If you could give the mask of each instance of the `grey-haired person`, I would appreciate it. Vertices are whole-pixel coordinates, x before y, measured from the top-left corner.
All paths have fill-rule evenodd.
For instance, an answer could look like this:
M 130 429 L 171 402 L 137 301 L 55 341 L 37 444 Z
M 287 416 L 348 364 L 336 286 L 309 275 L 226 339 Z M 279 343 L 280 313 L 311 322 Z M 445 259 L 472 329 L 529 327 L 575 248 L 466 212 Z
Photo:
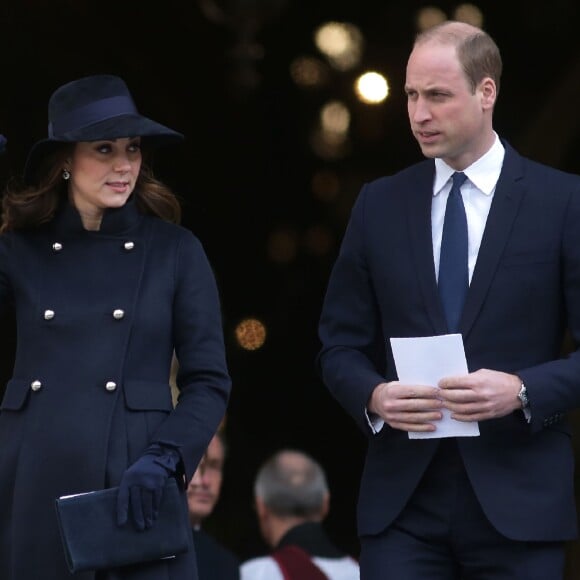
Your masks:
M 336 546 L 324 526 L 330 507 L 330 490 L 324 469 L 312 456 L 300 450 L 288 448 L 279 450 L 266 460 L 259 469 L 254 484 L 254 500 L 261 535 L 271 549 L 269 554 L 245 560 L 241 566 L 241 580 L 359 580 L 359 567 L 357 561 Z
M 28 156 L 22 180 L 9 182 L 3 197 L 0 243 L 0 308 L 14 308 L 17 324 L 17 346 L 13 374 L 6 387 L 0 414 L 0 577 L 4 580 L 61 580 L 70 577 L 57 529 L 54 502 L 59 496 L 118 486 L 117 525 L 132 525 L 144 532 L 153 525 L 165 482 L 172 476 L 179 481 L 186 513 L 184 482 L 192 476 L 224 414 L 232 385 L 226 363 L 218 288 L 207 256 L 199 239 L 180 224 L 180 205 L 176 196 L 143 162 L 150 148 L 181 142 L 183 135 L 140 114 L 124 80 L 114 75 L 95 75 L 71 81 L 55 90 L 48 103 L 48 137 L 35 143 Z M 75 574 L 78 579 L 197 580 L 195 556 L 192 549 L 177 557 L 115 570 Z M 177 384 L 181 396 L 173 407 L 169 378 L 173 352 L 179 361 Z

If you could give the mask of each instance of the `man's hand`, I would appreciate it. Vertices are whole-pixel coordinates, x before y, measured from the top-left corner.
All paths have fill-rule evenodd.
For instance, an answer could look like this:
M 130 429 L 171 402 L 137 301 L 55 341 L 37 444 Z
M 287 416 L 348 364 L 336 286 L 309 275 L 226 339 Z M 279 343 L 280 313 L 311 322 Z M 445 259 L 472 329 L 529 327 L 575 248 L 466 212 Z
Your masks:
M 439 397 L 439 389 L 435 387 L 422 385 L 403 385 L 396 381 L 388 383 L 381 383 L 374 389 L 369 401 L 368 410 L 379 416 L 389 425 L 393 428 L 405 431 L 420 432 L 436 431 L 436 422 L 442 419 L 442 402 Z
M 441 390 L 439 395 L 443 402 L 443 406 L 451 411 L 453 418 L 460 421 L 479 421 L 502 417 L 521 407 L 520 402 L 517 396 L 521 387 L 521 380 L 516 375 L 485 369 L 480 370 L 461 376 L 443 378 L 439 384 Z

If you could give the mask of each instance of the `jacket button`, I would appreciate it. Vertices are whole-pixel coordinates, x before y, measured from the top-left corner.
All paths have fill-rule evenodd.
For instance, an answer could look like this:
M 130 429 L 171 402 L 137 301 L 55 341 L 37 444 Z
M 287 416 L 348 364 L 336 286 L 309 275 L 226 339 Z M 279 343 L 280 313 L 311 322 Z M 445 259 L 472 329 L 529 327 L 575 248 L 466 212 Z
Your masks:
M 52 244 L 52 247 L 53 251 L 57 252 L 61 251 L 63 247 L 61 243 L 57 242 L 56 242 Z
M 45 320 L 50 320 L 54 318 L 55 314 L 56 313 L 52 310 L 48 309 L 44 311 L 44 315 L 43 315 Z
M 115 309 L 113 312 L 113 317 L 117 320 L 119 320 L 123 318 L 125 314 L 123 309 Z
M 39 380 L 35 380 L 33 381 L 32 381 L 30 386 L 31 386 L 32 391 L 37 391 L 41 388 L 42 384 Z
M 134 242 L 130 241 L 128 241 L 124 243 L 124 249 L 128 251 L 129 251 L 133 250 L 135 245 Z
M 110 392 L 114 391 L 115 390 L 117 386 L 115 382 L 111 381 L 107 381 L 105 386 L 106 390 Z

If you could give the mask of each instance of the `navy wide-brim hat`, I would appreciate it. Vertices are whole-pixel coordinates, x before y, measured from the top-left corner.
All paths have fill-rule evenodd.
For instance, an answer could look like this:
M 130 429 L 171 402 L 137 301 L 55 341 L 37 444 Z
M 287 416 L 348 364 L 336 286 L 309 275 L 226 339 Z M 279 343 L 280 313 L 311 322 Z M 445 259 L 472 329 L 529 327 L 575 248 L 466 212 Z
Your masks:
M 44 158 L 64 143 L 72 143 L 82 141 L 93 141 L 132 137 L 142 137 L 147 144 L 155 146 L 170 144 L 180 141 L 184 138 L 182 134 L 139 114 L 135 104 L 126 84 L 121 78 L 113 75 L 94 75 L 78 79 L 61 86 L 51 95 L 48 105 L 48 137 L 37 142 L 32 146 L 25 165 L 24 176 L 26 181 L 33 183 Z

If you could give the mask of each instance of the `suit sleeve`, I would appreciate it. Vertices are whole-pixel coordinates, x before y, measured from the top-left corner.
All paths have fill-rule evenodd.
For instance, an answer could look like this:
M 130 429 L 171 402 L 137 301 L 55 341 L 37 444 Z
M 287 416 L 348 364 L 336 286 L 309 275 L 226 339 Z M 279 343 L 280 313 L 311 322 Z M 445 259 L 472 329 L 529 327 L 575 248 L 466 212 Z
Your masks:
M 378 371 L 376 362 L 380 352 L 384 353 L 384 346 L 381 342 L 380 319 L 371 276 L 365 254 L 365 204 L 369 186 L 365 184 L 353 208 L 337 259 L 331 272 L 322 308 L 319 326 L 319 336 L 322 346 L 317 358 L 317 365 L 323 381 L 335 398 L 355 420 L 365 434 L 372 433 L 364 410 L 375 387 L 386 379 Z
M 517 372 L 526 385 L 531 406 L 531 431 L 538 431 L 558 421 L 568 412 L 580 406 L 580 349 L 576 346 L 575 350 L 565 357 Z M 577 180 L 576 186 L 570 197 L 563 228 L 561 247 L 563 311 L 565 315 L 565 322 L 575 345 L 580 345 L 580 186 Z

